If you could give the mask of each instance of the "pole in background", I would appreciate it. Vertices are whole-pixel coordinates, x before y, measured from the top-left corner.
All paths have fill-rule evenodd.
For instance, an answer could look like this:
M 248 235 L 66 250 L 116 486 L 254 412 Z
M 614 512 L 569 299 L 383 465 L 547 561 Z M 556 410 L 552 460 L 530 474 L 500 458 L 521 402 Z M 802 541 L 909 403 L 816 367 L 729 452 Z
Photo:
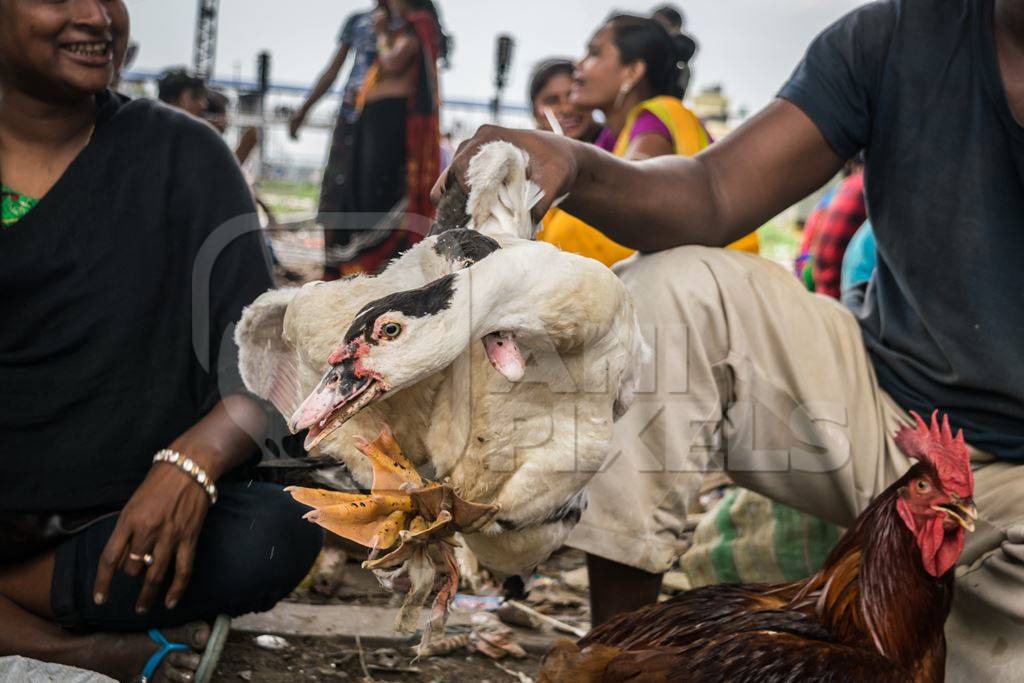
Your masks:
M 495 88 L 495 96 L 491 102 L 492 118 L 494 123 L 500 123 L 501 101 L 502 94 L 507 84 L 508 75 L 512 61 L 515 43 L 513 38 L 507 34 L 500 34 L 497 39 Z
M 258 77 L 257 84 L 257 110 L 259 118 L 259 140 L 257 154 L 257 169 L 258 179 L 262 179 L 264 173 L 265 155 L 265 145 L 267 129 L 266 100 L 270 87 L 271 56 L 268 51 L 261 51 L 257 56 L 257 73 Z
M 217 33 L 217 21 L 219 0 L 199 0 L 199 4 L 193 56 L 193 69 L 196 75 L 208 80 L 213 74 L 215 64 Z

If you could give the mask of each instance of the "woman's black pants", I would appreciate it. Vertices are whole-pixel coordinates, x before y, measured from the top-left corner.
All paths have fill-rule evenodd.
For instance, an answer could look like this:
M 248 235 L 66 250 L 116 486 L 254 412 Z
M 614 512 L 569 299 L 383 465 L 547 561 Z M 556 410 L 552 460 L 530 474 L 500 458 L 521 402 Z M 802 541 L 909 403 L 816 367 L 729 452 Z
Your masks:
M 165 586 L 148 614 L 137 614 L 134 607 L 144 579 L 115 574 L 110 593 L 103 606 L 93 603 L 93 588 L 100 556 L 116 524 L 116 515 L 106 517 L 61 543 L 57 548 L 51 595 L 52 607 L 61 625 L 99 630 L 139 630 L 177 625 L 199 620 L 211 620 L 221 612 L 232 616 L 268 610 L 292 591 L 308 572 L 321 548 L 323 536 L 319 528 L 301 518 L 308 509 L 298 504 L 277 486 L 256 482 L 225 482 L 219 486 L 219 500 L 208 512 L 198 542 L 191 581 L 175 609 L 165 609 L 162 599 L 172 579 L 173 562 L 165 581 Z

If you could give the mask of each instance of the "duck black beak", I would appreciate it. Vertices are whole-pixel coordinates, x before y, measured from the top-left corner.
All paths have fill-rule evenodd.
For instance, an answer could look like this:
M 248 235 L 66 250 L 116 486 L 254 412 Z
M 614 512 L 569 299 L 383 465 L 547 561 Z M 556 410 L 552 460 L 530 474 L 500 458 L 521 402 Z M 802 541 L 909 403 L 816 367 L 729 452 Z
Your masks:
M 316 388 L 303 402 L 293 415 L 288 425 L 293 433 L 309 428 L 309 432 L 304 445 L 307 451 L 312 449 L 331 433 L 342 426 L 350 418 L 384 392 L 382 385 L 372 376 L 356 376 L 354 360 L 346 360 L 330 368 Z

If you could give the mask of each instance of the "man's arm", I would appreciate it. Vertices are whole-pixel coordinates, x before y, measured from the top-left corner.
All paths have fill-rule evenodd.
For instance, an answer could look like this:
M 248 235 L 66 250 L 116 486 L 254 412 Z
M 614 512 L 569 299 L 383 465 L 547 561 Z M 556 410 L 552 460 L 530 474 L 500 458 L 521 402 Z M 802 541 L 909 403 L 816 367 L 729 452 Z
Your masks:
M 624 246 L 648 252 L 689 244 L 723 246 L 739 239 L 825 183 L 843 164 L 814 124 L 797 106 L 779 99 L 734 132 L 695 157 L 665 156 L 638 162 L 619 159 L 595 147 L 550 134 L 485 127 L 457 153 L 451 172 L 464 187 L 469 161 L 483 143 L 504 139 L 523 148 L 531 156 L 531 177 L 546 194 L 536 213 L 542 216 L 555 198 L 569 194 L 562 207 Z M 437 196 L 447 179 L 443 177 L 434 191 Z
M 636 163 L 625 162 L 589 149 L 580 150 L 582 158 L 577 183 L 565 204 L 567 210 L 592 225 L 598 225 L 612 240 L 642 251 L 655 251 L 685 244 L 724 246 L 742 237 L 828 181 L 843 165 L 812 121 L 795 106 L 779 99 L 723 140 L 694 157 L 666 156 Z

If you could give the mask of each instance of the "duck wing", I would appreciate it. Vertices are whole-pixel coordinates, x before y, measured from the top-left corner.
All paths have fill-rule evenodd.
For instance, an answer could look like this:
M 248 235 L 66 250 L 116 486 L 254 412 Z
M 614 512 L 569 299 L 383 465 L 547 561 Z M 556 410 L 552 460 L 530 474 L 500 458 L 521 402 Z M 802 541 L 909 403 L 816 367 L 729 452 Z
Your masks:
M 298 375 L 295 350 L 284 334 L 284 322 L 287 309 L 300 290 L 296 287 L 267 291 L 245 309 L 235 331 L 235 340 L 239 350 L 239 370 L 246 387 L 254 394 L 271 402 L 282 415 L 291 415 L 298 406 L 302 396 Z

